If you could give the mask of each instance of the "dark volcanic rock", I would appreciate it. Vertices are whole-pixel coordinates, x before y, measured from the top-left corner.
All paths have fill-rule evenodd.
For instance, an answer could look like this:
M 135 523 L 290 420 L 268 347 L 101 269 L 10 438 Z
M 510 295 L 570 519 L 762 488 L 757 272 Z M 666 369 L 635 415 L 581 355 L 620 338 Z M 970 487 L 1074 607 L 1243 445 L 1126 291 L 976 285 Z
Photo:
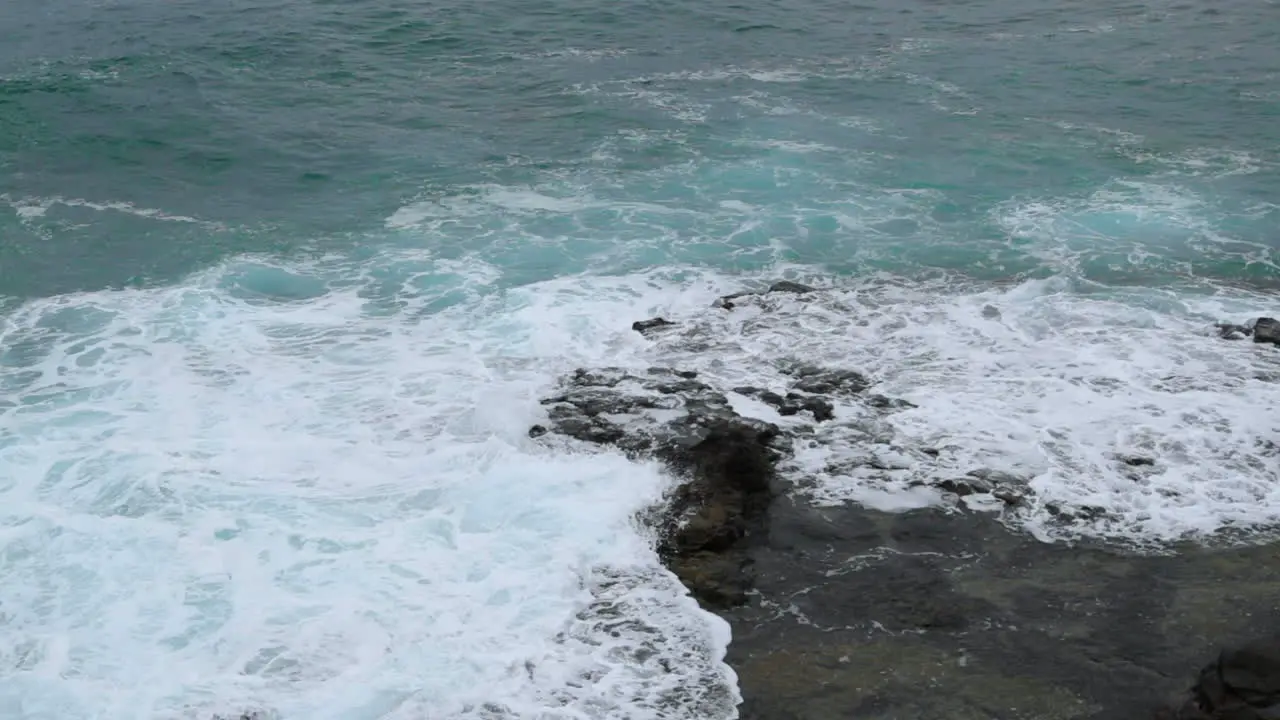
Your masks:
M 891 398 L 878 394 L 874 394 L 866 397 L 864 401 L 869 406 L 881 409 L 899 409 L 914 408 L 918 406 L 906 400 Z
M 739 676 L 742 718 L 989 720 L 1140 720 L 1183 687 L 1217 642 L 1232 643 L 1280 629 L 1280 566 L 1269 547 L 1213 550 L 1189 545 L 1175 555 L 1141 556 L 1096 546 L 1048 544 L 1004 527 L 994 516 L 929 509 L 890 514 L 854 506 L 815 508 L 790 498 L 778 498 L 769 513 L 767 540 L 749 551 L 755 570 L 755 590 L 748 604 L 721 612 L 734 632 L 727 659 Z M 1223 663 L 1233 696 L 1269 699 L 1274 685 L 1274 647 L 1266 660 L 1246 659 Z M 1202 716 L 1225 720 L 1236 715 Z M 1268 715 L 1240 715 L 1255 720 Z
M 983 479 L 971 477 L 946 479 L 936 484 L 940 489 L 950 492 L 962 497 L 978 493 L 991 493 L 994 489 L 994 485 Z
M 1156 716 L 1165 720 L 1280 720 L 1280 635 L 1273 635 L 1233 647 L 1221 652 L 1217 658 L 1202 669 L 1198 679 L 1181 703 L 1164 709 Z
M 817 289 L 797 282 L 782 280 L 773 283 L 768 289 L 761 291 L 742 291 L 722 296 L 713 303 L 714 307 L 730 310 L 735 307 L 735 300 L 751 296 L 764 295 L 770 293 L 782 293 L 805 294 L 818 291 Z
M 1135 455 L 1122 455 L 1117 458 L 1126 465 L 1133 467 L 1152 466 L 1155 464 L 1155 459 L 1150 457 Z
M 810 393 L 834 395 L 859 393 L 866 389 L 870 383 L 863 375 L 853 370 L 829 369 L 811 365 L 799 365 L 786 371 L 797 379 L 793 384 L 794 389 Z
M 932 485 L 959 495 L 990 495 L 1003 500 L 1007 517 L 1031 507 L 1029 478 L 989 469 L 959 467 L 945 446 L 915 449 L 898 437 L 884 416 L 911 404 L 864 393 L 870 382 L 856 371 L 801 365 L 784 369 L 786 390 L 740 386 L 733 391 L 767 402 L 786 418 L 778 426 L 738 415 L 724 392 L 694 373 L 658 367 L 639 374 L 615 369 L 576 372 L 545 403 L 549 419 L 529 430 L 532 436 L 563 435 L 662 460 L 684 480 L 653 519 L 659 528 L 661 558 L 700 602 L 730 623 L 733 639 L 725 659 L 738 675 L 743 720 L 1138 720 L 1151 717 L 1164 700 L 1184 692 L 1183 702 L 1161 716 L 1170 720 L 1280 720 L 1280 652 L 1275 645 L 1243 646 L 1249 639 L 1280 634 L 1280 568 L 1275 547 L 1210 548 L 1186 543 L 1152 556 L 1086 542 L 1051 544 L 1005 526 L 999 514 L 959 510 L 979 497 L 953 507 L 886 513 L 851 504 L 821 507 L 782 492 L 777 467 L 793 472 L 805 453 L 791 454 L 792 443 L 840 445 L 826 474 L 844 474 L 856 481 Z M 1044 508 L 1061 524 L 1102 519 L 1106 508 L 1047 503 Z M 1120 454 L 1113 459 L 1138 479 L 1158 467 L 1158 457 Z M 1203 672 L 1191 693 L 1185 691 L 1193 671 L 1220 646 L 1234 647 Z M 811 425 L 833 411 L 839 403 L 841 418 Z M 727 309 L 740 294 L 722 298 Z
M 768 290 L 770 292 L 786 292 L 800 294 L 810 293 L 816 291 L 816 288 L 796 282 L 783 280 L 773 283 Z
M 1241 339 L 1249 336 L 1253 334 L 1253 328 L 1246 325 L 1239 325 L 1227 323 L 1220 323 L 1215 325 L 1221 338 L 1232 340 Z
M 650 454 L 662 460 L 685 479 L 673 495 L 663 517 L 658 554 L 704 605 L 719 607 L 743 602 L 751 585 L 750 568 L 745 556 L 746 540 L 759 531 L 774 494 L 775 465 L 790 446 L 777 426 L 737 414 L 723 394 L 697 379 L 695 373 L 653 367 L 642 377 L 611 368 L 593 372 L 578 370 L 562 384 L 562 393 L 546 399 L 551 431 L 595 444 L 612 445 L 633 454 Z M 536 425 L 529 434 L 543 435 L 549 429 Z
M 1269 343 L 1280 345 L 1280 322 L 1273 318 L 1267 317 L 1263 317 L 1257 319 L 1253 325 L 1253 336 L 1254 342 L 1261 343 Z
M 656 317 L 648 320 L 637 321 L 632 324 L 632 330 L 636 331 L 647 337 L 650 333 L 678 324 L 661 317 Z
M 795 392 L 789 392 L 784 396 L 772 391 L 767 391 L 749 387 L 735 388 L 735 392 L 749 396 L 753 396 L 774 407 L 782 416 L 794 416 L 803 411 L 807 411 L 811 413 L 816 421 L 821 422 L 834 419 L 834 404 L 822 397 L 806 395 Z

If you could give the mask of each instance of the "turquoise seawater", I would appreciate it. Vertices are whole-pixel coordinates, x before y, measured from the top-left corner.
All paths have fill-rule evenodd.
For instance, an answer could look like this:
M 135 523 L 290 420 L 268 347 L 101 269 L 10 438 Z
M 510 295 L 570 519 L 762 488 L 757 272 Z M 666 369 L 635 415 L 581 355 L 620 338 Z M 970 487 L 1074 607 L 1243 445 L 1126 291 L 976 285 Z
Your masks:
M 1280 523 L 1280 486 L 1273 449 L 1279 368 L 1270 348 L 1216 339 L 1209 324 L 1276 313 L 1280 236 L 1280 2 L 1096 2 L 667 2 L 320 0 L 7 0 L 0 9 L 0 646 L 0 716 L 62 720 L 201 717 L 253 708 L 287 718 L 731 718 L 734 676 L 721 662 L 728 629 L 699 610 L 661 568 L 632 516 L 667 485 L 658 468 L 612 456 L 545 450 L 524 435 L 550 382 L 575 365 L 685 363 L 718 380 L 768 384 L 777 361 L 796 355 L 859 368 L 920 407 L 889 422 L 904 438 L 950 445 L 955 466 L 1003 466 L 1035 477 L 1025 525 L 1052 542 L 1045 503 L 1078 503 L 1112 512 L 1070 532 L 1155 541 Z M 661 313 L 696 324 L 715 295 L 782 275 L 847 288 L 842 302 L 790 305 L 707 328 L 723 340 L 672 355 L 628 331 L 631 321 Z M 931 501 L 892 477 L 833 477 L 817 469 L 816 499 L 899 507 Z M 1115 453 L 1143 451 L 1161 458 L 1146 475 L 1114 468 Z

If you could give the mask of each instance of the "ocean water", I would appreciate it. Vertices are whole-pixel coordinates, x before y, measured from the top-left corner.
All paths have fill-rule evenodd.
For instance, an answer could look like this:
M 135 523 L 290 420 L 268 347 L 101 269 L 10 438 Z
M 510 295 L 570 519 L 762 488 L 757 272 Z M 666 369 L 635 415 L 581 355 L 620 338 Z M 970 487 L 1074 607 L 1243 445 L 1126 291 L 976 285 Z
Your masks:
M 865 371 L 883 392 L 919 405 L 884 421 L 902 442 L 944 447 L 956 471 L 983 466 L 1031 475 L 1034 497 L 1010 520 L 1049 543 L 1084 537 L 1147 543 L 1236 531 L 1266 533 L 1280 524 L 1276 447 L 1280 352 L 1216 337 L 1211 324 L 1278 313 L 1280 226 L 1280 2 L 925 2 L 624 3 L 538 2 L 9 0 L 0 13 L 0 717 L 39 720 L 187 719 L 258 709 L 279 720 L 734 718 L 739 692 L 724 657 L 729 627 L 699 608 L 659 563 L 636 516 L 670 486 L 658 467 L 607 453 L 544 448 L 525 436 L 556 376 L 577 366 L 678 363 L 726 385 L 775 383 L 779 363 L 798 357 Z M 826 471 L 846 450 L 836 441 L 801 451 L 795 466 L 813 500 L 904 508 L 943 500 L 909 485 Z M 715 296 L 784 276 L 840 289 L 817 300 L 782 298 L 726 315 L 706 312 Z M 658 313 L 702 334 L 701 349 L 640 338 L 629 323 Z M 1108 510 L 1067 528 L 1051 519 L 1054 503 Z M 1128 453 L 1159 459 L 1139 475 L 1115 459 Z

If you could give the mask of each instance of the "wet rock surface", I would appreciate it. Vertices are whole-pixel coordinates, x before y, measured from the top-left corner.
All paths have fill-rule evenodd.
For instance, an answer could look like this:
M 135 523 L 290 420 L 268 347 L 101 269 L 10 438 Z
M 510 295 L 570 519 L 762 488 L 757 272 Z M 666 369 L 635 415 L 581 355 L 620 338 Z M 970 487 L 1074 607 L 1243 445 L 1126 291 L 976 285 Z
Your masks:
M 1163 720 L 1274 720 L 1280 717 L 1280 635 L 1272 635 L 1224 650 L 1211 662 L 1203 668 L 1196 682 L 1179 705 L 1165 708 L 1157 715 Z
M 1220 337 L 1230 340 L 1237 340 L 1252 336 L 1254 343 L 1269 343 L 1275 345 L 1280 345 L 1280 320 L 1269 317 L 1261 317 L 1244 324 L 1224 323 L 1219 323 L 1215 325 Z
M 772 293 L 786 293 L 802 295 L 817 291 L 817 288 L 800 283 L 786 280 L 782 280 L 772 283 L 767 289 L 743 291 L 722 296 L 715 301 L 714 306 L 726 310 L 731 310 L 737 305 L 735 301 L 752 296 L 757 296 Z
M 551 432 L 663 459 L 685 478 L 657 523 L 663 527 L 660 556 L 700 602 L 729 621 L 734 634 L 727 661 L 737 671 L 744 700 L 741 717 L 767 720 L 791 718 L 1128 720 L 1153 716 L 1220 643 L 1243 642 L 1268 627 L 1280 632 L 1280 568 L 1275 547 L 1215 550 L 1189 545 L 1173 555 L 1143 556 L 1100 547 L 1047 544 L 1002 525 L 997 515 L 943 508 L 888 514 L 855 506 L 816 507 L 786 492 L 789 483 L 777 475 L 795 434 L 735 412 L 726 396 L 691 372 L 656 367 L 641 375 L 614 369 L 576 372 L 546 401 Z M 959 495 L 990 493 L 1013 505 L 1023 499 L 1025 478 L 981 468 L 943 482 L 943 488 Z M 847 373 L 799 373 L 799 378 L 824 378 L 834 393 L 858 386 Z M 1140 467 L 1151 459 L 1137 456 L 1117 460 Z
M 662 317 L 656 317 L 646 320 L 637 321 L 632 324 L 632 330 L 633 330 L 645 336 L 677 324 Z
M 991 514 L 930 509 L 891 514 L 856 507 L 816 508 L 790 497 L 775 501 L 767 527 L 768 542 L 752 549 L 756 588 L 750 604 L 724 613 L 734 632 L 727 660 L 737 673 L 744 698 L 743 719 L 834 718 L 960 720 L 1138 720 L 1151 717 L 1194 678 L 1195 669 L 1221 645 L 1241 642 L 1280 628 L 1280 567 L 1273 546 L 1219 551 L 1187 545 L 1175 555 L 1140 556 L 1100 547 L 1047 544 L 1006 528 Z
M 1252 327 L 1252 334 L 1254 342 L 1280 345 L 1280 322 L 1273 318 L 1265 317 L 1256 319 Z
M 1222 549 L 1187 543 L 1155 554 L 1089 543 L 1046 543 L 1003 524 L 1001 512 L 970 512 L 964 501 L 892 514 L 851 504 L 817 506 L 807 498 L 795 458 L 806 451 L 840 443 L 843 452 L 823 472 L 908 486 L 925 485 L 955 499 L 989 498 L 1011 514 L 1033 499 L 1028 477 L 992 468 L 962 468 L 948 464 L 947 448 L 904 445 L 879 418 L 914 406 L 874 392 L 874 383 L 856 369 L 797 364 L 778 369 L 785 387 L 719 386 L 714 379 L 675 368 L 577 370 L 544 402 L 548 420 L 529 431 L 532 436 L 563 436 L 665 461 L 682 478 L 667 507 L 651 519 L 661 528 L 660 557 L 701 603 L 730 622 L 734 636 L 726 659 L 739 676 L 743 720 L 1140 720 L 1144 718 L 1280 720 L 1280 654 L 1274 639 L 1280 631 L 1280 547 L 1263 545 Z M 1098 519 L 1104 508 L 1046 503 L 1048 513 L 1061 523 Z M 1115 455 L 1114 463 L 1139 477 L 1162 463 L 1158 455 Z M 736 411 L 734 395 L 764 403 L 783 419 L 767 423 Z M 737 300 L 764 292 L 723 296 L 715 305 L 731 312 Z M 813 288 L 775 289 L 771 292 L 811 293 Z M 1258 322 L 1247 329 L 1257 339 Z
M 653 367 L 644 375 L 632 375 L 614 367 L 599 371 L 578 370 L 562 384 L 561 393 L 545 399 L 551 427 L 535 426 L 529 433 L 536 437 L 552 431 L 589 443 L 614 446 L 633 455 L 651 455 L 664 461 L 683 478 L 656 522 L 661 526 L 659 555 L 698 600 L 708 607 L 723 608 L 745 602 L 753 580 L 746 552 L 747 541 L 759 533 L 776 490 L 776 462 L 788 451 L 778 426 L 737 414 L 724 394 L 697 379 L 696 373 Z

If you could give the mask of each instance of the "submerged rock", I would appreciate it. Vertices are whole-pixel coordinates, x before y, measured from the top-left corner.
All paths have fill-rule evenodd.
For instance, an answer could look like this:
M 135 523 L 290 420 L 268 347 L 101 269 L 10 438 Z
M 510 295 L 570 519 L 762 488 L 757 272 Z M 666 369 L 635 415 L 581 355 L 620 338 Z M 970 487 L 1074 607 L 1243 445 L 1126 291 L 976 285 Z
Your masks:
M 632 324 L 632 330 L 636 331 L 646 336 L 653 332 L 678 324 L 661 317 L 656 317 L 648 320 L 637 321 Z
M 1215 325 L 1219 334 L 1223 339 L 1234 340 L 1250 336 L 1253 334 L 1253 327 L 1246 325 L 1240 325 L 1229 323 L 1220 323 Z
M 1155 466 L 1155 459 L 1150 457 L 1137 455 L 1121 455 L 1116 458 L 1126 465 L 1132 467 Z
M 784 280 L 773 283 L 768 290 L 770 292 L 786 292 L 800 294 L 810 293 L 816 291 L 816 288 L 801 283 Z
M 795 392 L 788 392 L 785 396 L 775 392 L 748 387 L 735 388 L 735 392 L 748 396 L 755 397 L 776 409 L 781 416 L 794 416 L 803 411 L 809 411 L 817 422 L 823 422 L 834 418 L 834 404 L 822 397 L 805 395 Z
M 792 388 L 809 393 L 838 395 L 843 394 L 857 394 L 869 387 L 870 383 L 862 374 L 852 370 L 831 369 L 810 365 L 800 365 L 785 371 L 796 378 Z
M 760 291 L 742 291 L 722 296 L 713 303 L 714 307 L 732 311 L 736 304 L 734 301 L 745 297 L 763 295 L 770 293 L 781 293 L 806 294 L 817 291 L 817 288 L 793 281 L 782 280 L 773 283 L 767 289 Z

